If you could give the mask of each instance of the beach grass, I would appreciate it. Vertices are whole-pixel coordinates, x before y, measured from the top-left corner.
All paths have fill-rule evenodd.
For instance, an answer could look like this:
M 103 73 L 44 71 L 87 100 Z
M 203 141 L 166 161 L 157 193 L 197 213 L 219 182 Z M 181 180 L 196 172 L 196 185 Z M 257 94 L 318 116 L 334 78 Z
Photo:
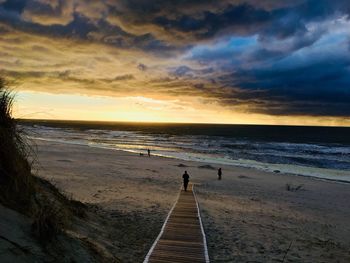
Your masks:
M 35 192 L 35 184 L 34 179 L 31 173 L 31 164 L 28 160 L 30 153 L 30 148 L 21 135 L 21 133 L 17 128 L 15 119 L 12 116 L 12 109 L 14 98 L 10 91 L 9 92 L 8 84 L 4 79 L 0 79 L 0 161 L 0 203 L 18 211 L 23 212 L 28 214 L 32 208 L 32 203 Z
M 47 242 L 54 238 L 64 229 L 68 222 L 71 211 L 77 211 L 77 214 L 83 215 L 82 209 L 70 209 L 70 205 L 74 203 L 74 208 L 81 207 L 76 204 L 58 191 L 52 184 L 40 178 L 36 177 L 32 174 L 32 165 L 36 158 L 31 146 L 27 142 L 23 133 L 18 127 L 16 121 L 12 116 L 12 112 L 14 100 L 14 96 L 9 87 L 9 83 L 4 79 L 0 77 L 0 183 L 0 204 L 5 206 L 32 218 L 33 221 L 32 226 L 33 233 L 39 240 Z

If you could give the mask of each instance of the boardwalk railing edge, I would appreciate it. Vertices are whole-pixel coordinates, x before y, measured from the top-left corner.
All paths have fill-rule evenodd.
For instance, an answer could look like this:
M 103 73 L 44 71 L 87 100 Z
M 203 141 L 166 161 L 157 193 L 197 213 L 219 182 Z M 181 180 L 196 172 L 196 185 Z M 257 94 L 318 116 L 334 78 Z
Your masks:
M 180 187 L 180 191 L 174 204 L 168 213 L 166 218 L 162 226 L 161 230 L 159 234 L 152 245 L 143 262 L 144 263 L 148 263 L 149 259 L 153 252 L 159 240 L 164 232 L 164 230 L 169 219 L 174 209 L 178 202 L 181 192 L 182 187 L 181 189 Z M 194 188 L 194 186 L 192 183 L 192 190 L 196 205 L 197 209 L 197 213 L 199 221 L 202 234 L 203 243 L 204 249 L 205 263 L 210 263 L 208 251 L 207 246 L 206 236 L 204 230 L 200 213 L 199 206 Z
M 161 230 L 159 234 L 152 245 L 143 262 L 144 263 L 148 263 L 150 257 L 153 252 L 154 249 L 157 244 L 163 233 L 170 216 L 175 207 L 178 202 L 180 194 L 181 194 L 181 190 L 182 188 L 180 186 L 180 191 L 174 204 L 168 213 L 166 218 L 162 226 Z
M 205 258 L 206 263 L 208 263 L 210 262 L 209 257 L 207 246 L 206 236 L 204 231 L 204 227 L 203 226 L 201 217 L 198 203 L 194 187 L 194 185 L 192 185 L 192 189 L 194 196 L 197 208 L 197 211 L 199 219 L 201 230 L 203 238 L 203 244 L 204 248 Z

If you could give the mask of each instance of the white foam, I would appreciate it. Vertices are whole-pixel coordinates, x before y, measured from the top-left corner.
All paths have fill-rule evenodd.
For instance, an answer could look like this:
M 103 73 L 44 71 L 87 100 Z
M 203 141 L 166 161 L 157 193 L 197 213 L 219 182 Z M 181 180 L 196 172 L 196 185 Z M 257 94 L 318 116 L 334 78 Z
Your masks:
M 25 127 L 33 139 L 52 141 L 63 143 L 81 145 L 86 145 L 90 147 L 125 151 L 135 153 L 146 153 L 148 148 L 152 150 L 152 155 L 189 161 L 193 161 L 223 165 L 230 165 L 257 169 L 272 172 L 277 170 L 281 173 L 314 177 L 316 178 L 339 181 L 350 182 L 350 171 L 346 170 L 330 168 L 321 168 L 296 164 L 287 164 L 269 163 L 248 159 L 232 159 L 232 155 L 229 151 L 226 156 L 220 145 L 228 143 L 230 145 L 254 146 L 254 149 L 249 149 L 249 147 L 242 152 L 240 148 L 233 148 L 234 156 L 244 156 L 246 152 L 250 156 L 271 155 L 284 158 L 299 158 L 319 162 L 326 156 L 307 153 L 308 150 L 316 150 L 321 153 L 330 153 L 345 154 L 341 156 L 335 155 L 327 155 L 326 161 L 337 161 L 345 165 L 350 162 L 348 155 L 350 151 L 350 147 L 324 146 L 307 144 L 283 143 L 250 143 L 246 141 L 239 141 L 231 142 L 223 138 L 203 136 L 189 136 L 185 135 L 177 136 L 154 135 L 142 134 L 138 132 L 130 131 L 88 130 L 84 131 L 69 129 L 36 126 L 34 127 Z M 218 150 L 222 150 L 217 154 L 209 154 Z M 209 144 L 215 146 L 209 148 Z M 286 151 L 282 151 L 285 147 Z

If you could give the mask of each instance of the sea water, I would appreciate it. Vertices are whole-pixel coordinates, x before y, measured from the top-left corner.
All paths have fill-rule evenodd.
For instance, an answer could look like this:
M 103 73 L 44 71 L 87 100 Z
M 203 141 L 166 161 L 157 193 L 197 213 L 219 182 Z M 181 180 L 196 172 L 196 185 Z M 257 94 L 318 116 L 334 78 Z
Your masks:
M 36 139 L 84 145 L 92 147 L 112 149 L 145 154 L 149 148 L 152 154 L 182 160 L 198 161 L 215 165 L 230 165 L 254 168 L 267 171 L 314 177 L 331 180 L 346 182 L 350 182 L 350 128 L 342 127 L 315 127 L 293 126 L 243 125 L 191 124 L 130 123 L 79 122 L 73 121 L 21 121 L 20 124 L 29 136 Z

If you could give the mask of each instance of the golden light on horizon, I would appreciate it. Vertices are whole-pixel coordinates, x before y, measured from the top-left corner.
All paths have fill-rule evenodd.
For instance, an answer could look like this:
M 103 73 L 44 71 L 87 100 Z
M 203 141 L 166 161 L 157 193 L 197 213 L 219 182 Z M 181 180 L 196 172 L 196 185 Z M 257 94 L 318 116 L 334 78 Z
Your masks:
M 257 124 L 280 125 L 339 126 L 350 126 L 350 120 L 342 118 L 333 118 L 301 116 L 273 116 L 240 112 L 233 112 L 217 105 L 203 105 L 194 100 L 190 101 L 178 100 L 163 100 L 140 96 L 111 97 L 101 96 L 91 96 L 59 94 L 53 94 L 41 92 L 19 91 L 16 94 L 14 113 L 15 118 L 32 119 L 67 120 L 98 121 L 146 122 L 183 123 L 207 123 L 230 124 Z

